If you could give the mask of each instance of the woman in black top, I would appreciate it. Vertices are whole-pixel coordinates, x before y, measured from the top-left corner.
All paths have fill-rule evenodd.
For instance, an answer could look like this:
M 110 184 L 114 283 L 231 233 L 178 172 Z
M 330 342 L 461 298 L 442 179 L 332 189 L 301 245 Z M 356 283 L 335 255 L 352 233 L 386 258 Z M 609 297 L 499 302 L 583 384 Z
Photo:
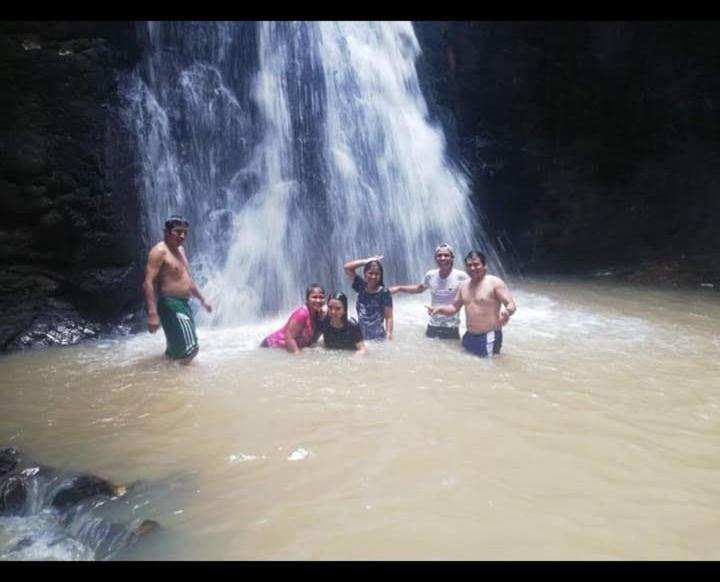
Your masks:
M 342 292 L 333 292 L 328 296 L 327 307 L 327 316 L 322 323 L 322 328 L 325 348 L 336 349 L 354 350 L 360 353 L 365 352 L 365 347 L 359 325 L 353 320 L 348 320 L 347 311 L 347 297 Z

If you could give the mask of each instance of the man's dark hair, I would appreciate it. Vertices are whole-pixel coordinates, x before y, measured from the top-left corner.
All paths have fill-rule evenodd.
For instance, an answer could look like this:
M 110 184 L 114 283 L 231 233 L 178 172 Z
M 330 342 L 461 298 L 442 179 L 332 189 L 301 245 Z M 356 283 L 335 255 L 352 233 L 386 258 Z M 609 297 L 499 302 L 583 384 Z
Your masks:
M 464 260 L 465 264 L 467 264 L 469 260 L 475 258 L 479 258 L 481 262 L 485 267 L 486 263 L 486 258 L 485 256 L 482 252 L 474 250 L 472 251 L 471 251 L 466 255 Z
M 185 218 L 179 215 L 171 215 L 165 222 L 165 229 L 168 231 L 172 230 L 173 227 L 180 226 L 189 227 L 189 221 Z

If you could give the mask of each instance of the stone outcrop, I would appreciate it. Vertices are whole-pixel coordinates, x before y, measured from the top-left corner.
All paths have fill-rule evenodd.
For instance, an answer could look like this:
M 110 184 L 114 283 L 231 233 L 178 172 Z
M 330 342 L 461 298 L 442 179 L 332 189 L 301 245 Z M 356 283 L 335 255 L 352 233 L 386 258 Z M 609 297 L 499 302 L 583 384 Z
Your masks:
M 69 344 L 114 328 L 125 320 L 125 329 L 139 306 L 138 289 L 141 283 L 140 219 L 135 184 L 136 171 L 131 136 L 121 117 L 118 84 L 134 63 L 134 23 L 50 22 L 26 22 L 0 23 L 0 82 L 4 88 L 0 96 L 0 307 L 0 350 L 27 345 Z
M 119 499 L 128 495 L 133 486 L 117 486 L 106 480 L 93 474 L 67 475 L 53 467 L 26 461 L 16 448 L 0 449 L 0 516 L 29 517 L 41 512 L 52 514 L 55 538 L 49 545 L 72 539 L 89 549 L 97 560 L 112 559 L 151 533 L 159 530 L 159 524 L 153 520 L 135 518 L 126 523 L 111 521 L 94 514 L 94 510 L 104 505 L 119 503 Z M 0 559 L 27 559 L 24 552 L 33 547 L 46 532 L 39 531 L 36 536 L 27 536 L 17 540 L 14 546 L 4 553 L 0 550 Z M 26 556 L 37 559 L 31 549 Z M 12 541 L 6 538 L 2 542 Z
M 716 22 L 512 22 L 416 22 L 415 27 L 424 50 L 423 65 L 430 76 L 435 117 L 447 127 L 447 111 L 453 112 L 459 151 L 473 178 L 476 198 L 486 217 L 487 226 L 508 264 L 527 272 L 590 272 L 608 268 L 633 280 L 697 285 L 703 282 L 720 287 L 720 198 L 717 194 L 720 148 L 715 137 L 720 129 L 720 24 Z

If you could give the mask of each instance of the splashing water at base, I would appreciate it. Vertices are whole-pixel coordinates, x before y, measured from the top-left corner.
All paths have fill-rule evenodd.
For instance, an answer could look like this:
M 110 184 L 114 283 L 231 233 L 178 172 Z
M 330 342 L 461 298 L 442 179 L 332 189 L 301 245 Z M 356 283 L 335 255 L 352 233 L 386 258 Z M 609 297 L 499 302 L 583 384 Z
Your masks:
M 298 356 L 255 346 L 281 319 L 230 329 L 200 328 L 201 354 L 185 369 L 163 360 L 164 338 L 150 334 L 64 349 L 16 354 L 0 359 L 3 406 L 0 413 L 0 444 L 29 450 L 34 458 L 75 471 L 92 470 L 118 483 L 186 474 L 186 484 L 152 501 L 152 517 L 164 527 L 155 539 L 132 549 L 134 559 L 718 559 L 720 489 L 716 459 L 720 438 L 720 398 L 714 388 L 720 373 L 720 308 L 715 294 L 652 291 L 569 281 L 509 281 L 520 309 L 506 329 L 502 356 L 484 361 L 464 353 L 457 342 L 424 339 L 424 297 L 401 297 L 396 300 L 396 341 L 371 345 L 365 357 L 314 348 Z M 59 559 L 84 559 L 70 552 Z

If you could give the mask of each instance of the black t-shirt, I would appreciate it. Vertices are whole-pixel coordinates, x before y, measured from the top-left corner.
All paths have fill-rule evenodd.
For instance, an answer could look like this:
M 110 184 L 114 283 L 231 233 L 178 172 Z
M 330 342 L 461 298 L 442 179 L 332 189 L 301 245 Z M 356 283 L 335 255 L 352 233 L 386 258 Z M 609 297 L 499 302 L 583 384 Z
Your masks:
M 356 343 L 363 341 L 363 339 L 360 327 L 354 320 L 349 319 L 346 326 L 342 328 L 336 328 L 331 325 L 327 317 L 322 323 L 322 331 L 326 348 L 335 349 L 356 350 Z

